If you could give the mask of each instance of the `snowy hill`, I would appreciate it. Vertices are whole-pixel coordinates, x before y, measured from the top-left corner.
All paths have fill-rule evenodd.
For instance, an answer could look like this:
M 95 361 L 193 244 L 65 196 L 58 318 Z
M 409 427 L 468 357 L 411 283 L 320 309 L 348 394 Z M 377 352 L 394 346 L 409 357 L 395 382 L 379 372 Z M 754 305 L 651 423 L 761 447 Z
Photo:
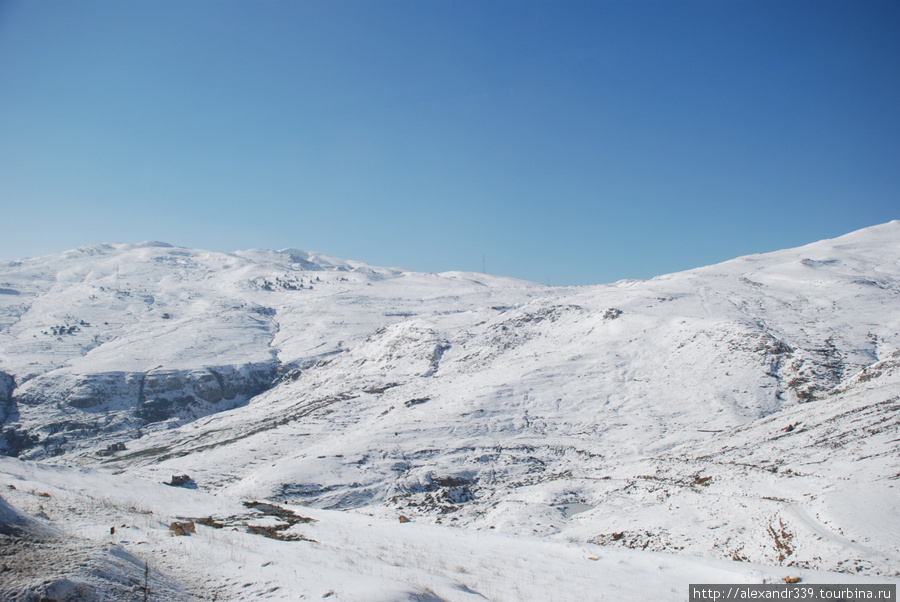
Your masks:
M 553 554 L 630 559 L 656 575 L 657 593 L 684 592 L 688 582 L 652 564 L 711 571 L 725 561 L 734 581 L 769 579 L 798 568 L 878 579 L 900 576 L 900 449 L 900 221 L 809 245 L 655 278 L 588 287 L 561 288 L 473 273 L 424 274 L 370 266 L 292 249 L 222 254 L 154 243 L 101 245 L 0 266 L 0 446 L 27 462 L 3 461 L 0 476 L 37 483 L 27 495 L 19 486 L 8 500 L 34 514 L 42 504 L 33 491 L 53 486 L 77 508 L 101 488 L 111 490 L 188 473 L 199 489 L 181 513 L 155 500 L 176 489 L 147 484 L 146 505 L 170 516 L 210 517 L 248 529 L 240 501 L 259 500 L 332 521 L 329 538 L 361 518 L 405 542 L 400 528 L 423 529 L 450 548 L 471 546 L 476 533 L 490 546 L 555 546 Z M 550 599 L 511 593 L 511 581 L 492 581 L 500 591 L 485 595 L 486 575 L 439 567 L 430 560 L 415 573 L 391 572 L 384 600 L 429 594 L 439 599 Z M 348 569 L 346 533 L 328 547 L 336 582 L 357 584 L 340 595 L 361 600 L 367 586 L 344 573 L 373 576 L 372 558 Z M 141 507 L 139 500 L 119 494 L 113 513 Z M 230 598 L 241 594 L 216 576 L 208 585 Z M 168 549 L 145 520 L 141 538 L 155 538 L 154 550 Z M 686 560 L 647 560 L 651 550 Z M 30 461 L 66 466 L 51 473 Z M 281 588 L 293 582 L 287 572 L 276 578 Z M 420 525 L 393 526 L 400 515 Z M 169 571 L 193 579 L 192 568 Z M 131 555 L 141 549 L 115 540 Z M 107 519 L 96 511 L 86 524 Z M 160 576 L 159 588 L 177 588 Z M 566 563 L 547 570 L 566 574 Z

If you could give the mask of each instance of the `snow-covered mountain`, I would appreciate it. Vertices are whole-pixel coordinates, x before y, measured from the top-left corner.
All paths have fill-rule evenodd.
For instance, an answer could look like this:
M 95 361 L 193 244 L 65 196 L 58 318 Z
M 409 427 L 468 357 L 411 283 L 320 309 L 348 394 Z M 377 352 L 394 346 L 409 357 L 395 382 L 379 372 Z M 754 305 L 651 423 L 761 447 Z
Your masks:
M 650 279 L 567 289 L 475 273 L 424 274 L 376 267 L 291 249 L 227 254 L 173 247 L 162 243 L 99 245 L 0 266 L 0 446 L 25 461 L 0 462 L 0 475 L 10 484 L 34 482 L 30 494 L 21 486 L 3 495 L 34 515 L 50 502 L 34 496 L 54 486 L 72 507 L 89 506 L 97 491 L 80 482 L 139 490 L 147 481 L 159 483 L 187 473 L 199 490 L 185 493 L 183 517 L 202 515 L 247 530 L 237 501 L 264 500 L 278 508 L 302 509 L 350 530 L 354 520 L 380 525 L 401 515 L 446 543 L 470 548 L 477 533 L 499 549 L 506 545 L 553 546 L 560 557 L 672 552 L 707 569 L 725 560 L 742 579 L 761 579 L 761 565 L 839 572 L 895 581 L 900 574 L 900 221 L 801 247 Z M 551 599 L 514 593 L 502 578 L 491 596 L 473 585 L 491 581 L 475 569 L 442 568 L 430 561 L 409 595 L 472 600 L 459 584 L 490 599 Z M 353 544 L 346 534 L 322 558 L 330 569 L 371 577 L 377 563 L 346 567 L 346 550 Z M 147 483 L 143 506 L 177 516 L 158 491 L 180 491 Z M 660 568 L 656 572 L 661 593 L 687 584 Z M 120 493 L 115 512 L 142 508 L 141 501 Z M 238 587 L 210 580 L 225 597 L 241 597 Z M 195 578 L 196 567 L 171 569 L 174 578 Z M 377 599 L 363 596 L 365 586 L 345 589 L 346 599 Z M 121 543 L 123 554 L 138 554 L 137 544 Z M 176 590 L 160 575 L 158 590 Z M 566 575 L 565 563 L 547 569 Z

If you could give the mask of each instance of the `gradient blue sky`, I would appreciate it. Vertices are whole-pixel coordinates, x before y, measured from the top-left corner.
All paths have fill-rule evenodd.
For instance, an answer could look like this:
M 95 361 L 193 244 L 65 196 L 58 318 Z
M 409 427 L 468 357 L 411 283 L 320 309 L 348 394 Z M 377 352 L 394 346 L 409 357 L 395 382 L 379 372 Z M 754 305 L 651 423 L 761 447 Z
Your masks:
M 806 243 L 900 217 L 900 1 L 590 1 L 464 1 L 110 1 L 0 0 L 0 259 L 39 256 L 94 242 L 158 240 L 212 250 L 296 247 L 369 263 L 432 272 L 459 269 L 495 273 L 560 285 L 642 278 Z

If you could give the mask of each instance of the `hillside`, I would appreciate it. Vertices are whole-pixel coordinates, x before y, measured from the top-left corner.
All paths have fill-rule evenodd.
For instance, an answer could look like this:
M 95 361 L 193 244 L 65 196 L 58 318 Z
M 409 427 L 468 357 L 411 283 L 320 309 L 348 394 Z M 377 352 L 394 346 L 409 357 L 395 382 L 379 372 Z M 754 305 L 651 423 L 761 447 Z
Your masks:
M 334 521 L 395 521 L 400 515 L 449 539 L 480 533 L 498 545 L 552 545 L 584 555 L 667 553 L 705 567 L 726 560 L 747 580 L 767 566 L 894 579 L 900 574 L 900 449 L 900 222 L 896 221 L 818 243 L 641 281 L 564 289 L 475 273 L 425 274 L 348 262 L 294 249 L 223 254 L 153 243 L 100 245 L 0 266 L 0 447 L 25 461 L 0 466 L 10 485 L 27 478 L 78 497 L 78 478 L 162 482 L 187 473 L 210 509 L 205 515 L 237 516 L 237 501 L 258 500 L 311 512 Z M 35 513 L 41 501 L 17 488 L 8 500 Z M 464 582 L 460 573 L 428 565 L 426 572 Z M 677 577 L 654 570 L 663 592 Z M 491 599 L 525 599 L 507 592 L 486 596 Z M 48 477 L 51 464 L 66 476 Z

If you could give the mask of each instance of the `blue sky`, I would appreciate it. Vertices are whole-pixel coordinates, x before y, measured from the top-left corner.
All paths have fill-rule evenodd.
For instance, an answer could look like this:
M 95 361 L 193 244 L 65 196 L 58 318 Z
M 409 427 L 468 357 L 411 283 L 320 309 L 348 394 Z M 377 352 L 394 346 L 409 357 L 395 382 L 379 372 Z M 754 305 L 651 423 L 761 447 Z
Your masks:
M 900 2 L 632 0 L 584 2 L 470 1 L 114 1 L 0 0 L 0 258 L 39 256 L 95 242 L 157 240 L 212 250 L 296 247 L 369 263 L 432 272 L 458 269 L 488 272 L 562 285 L 642 278 L 806 243 L 900 217 Z

